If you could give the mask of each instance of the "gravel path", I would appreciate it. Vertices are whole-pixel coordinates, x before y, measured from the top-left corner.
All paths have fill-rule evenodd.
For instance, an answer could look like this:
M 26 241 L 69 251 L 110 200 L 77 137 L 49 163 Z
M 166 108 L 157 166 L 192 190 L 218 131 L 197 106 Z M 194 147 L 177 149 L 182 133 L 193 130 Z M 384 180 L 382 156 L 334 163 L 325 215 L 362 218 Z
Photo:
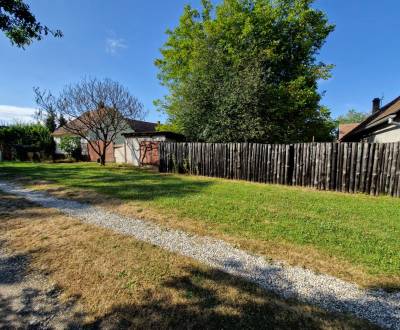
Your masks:
M 201 262 L 233 275 L 239 276 L 257 284 L 267 290 L 275 293 L 284 298 L 292 298 L 304 302 L 319 306 L 326 310 L 335 312 L 350 313 L 385 328 L 394 329 L 400 329 L 400 293 L 387 293 L 380 291 L 364 290 L 355 285 L 327 275 L 316 274 L 311 271 L 297 267 L 293 267 L 277 263 L 269 263 L 263 257 L 252 255 L 242 250 L 237 249 L 223 241 L 210 238 L 191 235 L 181 231 L 162 228 L 152 223 L 122 216 L 109 212 L 101 208 L 64 199 L 54 198 L 45 193 L 27 189 L 11 183 L 0 182 L 0 189 L 8 193 L 21 196 L 44 207 L 57 209 L 63 213 L 85 222 L 108 228 L 120 233 L 132 236 L 139 240 L 145 241 L 173 252 L 193 258 Z

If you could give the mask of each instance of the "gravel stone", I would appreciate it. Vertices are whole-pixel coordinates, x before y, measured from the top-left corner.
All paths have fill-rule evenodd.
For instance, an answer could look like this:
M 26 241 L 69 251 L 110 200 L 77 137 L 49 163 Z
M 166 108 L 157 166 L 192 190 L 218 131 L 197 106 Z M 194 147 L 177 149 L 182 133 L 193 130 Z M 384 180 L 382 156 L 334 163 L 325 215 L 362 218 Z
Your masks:
M 162 228 L 153 223 L 126 217 L 110 212 L 102 208 L 64 199 L 55 198 L 46 193 L 24 188 L 15 184 L 1 181 L 0 189 L 8 193 L 21 196 L 44 207 L 56 209 L 69 216 L 79 219 L 84 222 L 111 229 L 119 233 L 132 236 L 139 240 L 147 242 L 168 250 L 194 259 L 230 274 L 241 277 L 258 285 L 266 290 L 274 293 L 286 299 L 296 299 L 300 301 L 318 306 L 328 311 L 344 313 L 350 313 L 360 318 L 365 319 L 379 326 L 390 329 L 400 329 L 400 293 L 388 293 L 381 290 L 368 290 L 328 275 L 318 274 L 303 268 L 290 266 L 276 262 L 269 262 L 263 257 L 251 254 L 245 251 L 238 249 L 223 241 L 207 237 L 202 237 L 186 233 L 182 231 Z

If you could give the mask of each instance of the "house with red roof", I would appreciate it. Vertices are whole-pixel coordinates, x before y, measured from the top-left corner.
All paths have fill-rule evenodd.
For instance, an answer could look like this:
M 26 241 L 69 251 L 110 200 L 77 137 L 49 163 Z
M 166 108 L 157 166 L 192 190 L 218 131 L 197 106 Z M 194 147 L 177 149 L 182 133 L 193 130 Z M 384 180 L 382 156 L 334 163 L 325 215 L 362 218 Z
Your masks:
M 117 135 L 113 142 L 106 148 L 106 162 L 126 163 L 137 166 L 146 165 L 158 165 L 159 161 L 158 154 L 158 146 L 160 142 L 167 141 L 180 141 L 184 138 L 182 135 L 170 132 L 160 132 L 156 131 L 157 123 L 135 120 L 125 118 L 127 129 Z M 79 137 L 64 127 L 60 127 L 54 131 L 52 135 L 56 145 L 56 154 L 64 157 L 65 153 L 60 146 L 62 137 L 73 136 Z M 99 156 L 90 144 L 84 138 L 80 137 L 82 154 L 83 158 L 89 161 L 98 162 Z M 68 126 L 81 131 L 85 132 L 86 126 L 79 129 L 80 124 L 82 126 L 80 118 L 68 122 Z M 86 137 L 95 145 L 102 146 L 102 142 L 90 138 L 91 135 L 89 131 Z
M 341 125 L 339 128 L 339 142 L 358 142 L 381 143 L 385 143 L 400 142 L 400 96 L 383 106 L 380 105 L 381 101 L 379 98 L 375 98 L 372 102 L 372 108 L 371 115 L 362 122 L 357 124 L 353 124 Z

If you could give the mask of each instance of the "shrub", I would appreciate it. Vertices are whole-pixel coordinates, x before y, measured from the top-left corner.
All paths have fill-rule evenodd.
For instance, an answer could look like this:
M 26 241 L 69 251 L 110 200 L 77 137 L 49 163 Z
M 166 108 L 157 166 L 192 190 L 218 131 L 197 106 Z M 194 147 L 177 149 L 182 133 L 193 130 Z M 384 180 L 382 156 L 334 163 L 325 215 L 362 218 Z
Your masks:
M 60 149 L 64 151 L 68 156 L 68 158 L 72 158 L 79 159 L 81 154 L 81 148 L 80 137 L 69 136 L 67 137 L 62 137 L 60 143 Z
M 11 158 L 14 160 L 28 160 L 28 152 L 40 153 L 45 157 L 50 157 L 54 154 L 55 146 L 54 141 L 48 129 L 44 126 L 40 124 L 14 124 L 9 126 L 0 128 L 0 145 L 2 145 L 10 150 Z

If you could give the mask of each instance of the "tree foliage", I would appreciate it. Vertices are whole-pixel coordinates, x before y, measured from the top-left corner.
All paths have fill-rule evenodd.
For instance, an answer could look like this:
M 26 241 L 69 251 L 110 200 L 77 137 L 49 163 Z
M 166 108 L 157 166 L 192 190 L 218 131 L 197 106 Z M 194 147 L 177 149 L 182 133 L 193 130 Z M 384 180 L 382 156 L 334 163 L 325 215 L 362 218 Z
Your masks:
M 54 149 L 54 142 L 50 134 L 50 131 L 44 126 L 40 124 L 16 124 L 0 128 L 0 144 L 15 149 L 16 153 L 16 158 L 20 160 L 25 160 L 27 152 L 43 152 L 48 156 L 52 156 Z
M 362 123 L 360 122 L 364 121 L 367 117 L 368 119 L 369 114 L 364 112 L 358 112 L 358 111 L 354 109 L 350 109 L 347 113 L 338 117 L 337 120 L 339 124 Z
M 331 66 L 317 61 L 316 56 L 334 27 L 329 24 L 324 13 L 311 7 L 312 0 L 224 0 L 215 9 L 209 0 L 202 0 L 203 8 L 201 12 L 186 5 L 177 27 L 173 30 L 167 31 L 168 39 L 161 50 L 161 58 L 154 62 L 159 69 L 159 79 L 169 90 L 169 94 L 155 103 L 170 117 L 167 125 L 195 140 L 215 142 L 242 141 L 265 142 L 291 142 L 332 139 L 334 124 L 327 109 L 319 104 L 321 97 L 317 89 L 317 80 L 329 78 Z
M 39 112 L 43 114 L 49 114 L 53 112 L 60 118 L 68 118 L 63 128 L 72 135 L 78 136 L 86 141 L 98 155 L 102 165 L 105 165 L 106 150 L 108 146 L 115 141 L 119 134 L 125 131 L 131 127 L 129 120 L 136 119 L 141 119 L 144 113 L 143 106 L 136 97 L 132 96 L 128 90 L 117 82 L 107 79 L 102 80 L 94 79 L 86 79 L 74 85 L 66 86 L 58 96 L 54 96 L 50 91 L 42 90 L 38 88 L 34 88 L 36 102 L 40 109 Z
M 79 159 L 79 155 L 81 152 L 81 147 L 80 138 L 78 137 L 70 136 L 66 136 L 61 138 L 60 145 L 60 149 L 64 151 L 68 156 L 69 158 L 73 157 L 77 159 L 78 157 Z
M 67 121 L 63 115 L 61 114 L 58 119 L 58 127 L 62 127 L 66 125 L 67 123 Z
M 59 29 L 54 31 L 38 22 L 35 17 L 31 12 L 29 6 L 22 0 L 0 0 L 0 28 L 10 40 L 12 44 L 22 48 L 32 43 L 33 40 L 41 40 L 45 36 L 49 34 L 53 35 L 55 37 L 62 37 L 62 33 Z
M 53 113 L 49 113 L 45 119 L 45 125 L 49 130 L 50 132 L 54 132 L 57 127 L 56 120 L 56 115 Z

